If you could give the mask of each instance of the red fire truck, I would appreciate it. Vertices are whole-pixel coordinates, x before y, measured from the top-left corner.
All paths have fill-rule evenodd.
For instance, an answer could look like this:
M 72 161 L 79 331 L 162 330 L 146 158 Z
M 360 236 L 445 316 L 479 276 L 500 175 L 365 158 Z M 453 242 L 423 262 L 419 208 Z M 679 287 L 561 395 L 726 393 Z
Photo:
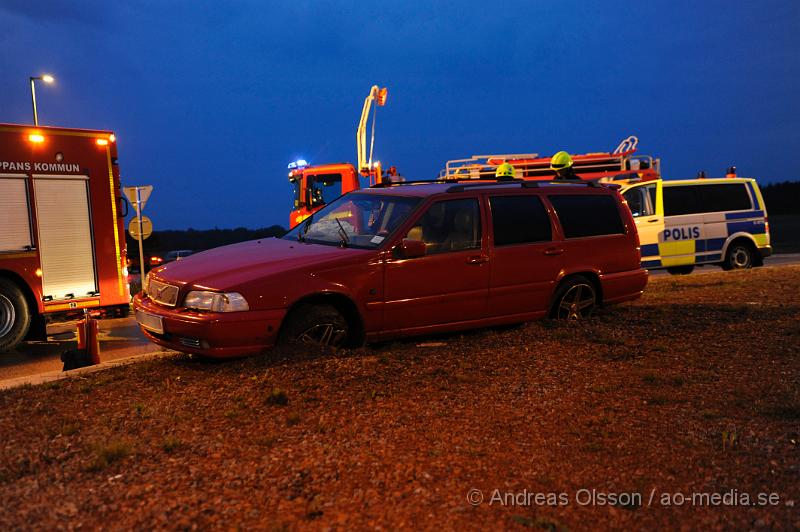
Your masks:
M 128 308 L 130 297 L 127 281 L 124 221 L 127 205 L 120 192 L 116 139 L 112 132 L 106 131 L 0 124 L 0 351 L 12 348 L 28 335 L 43 336 L 47 322 L 55 316 L 101 308 L 123 314 Z
M 572 155 L 574 171 L 583 179 L 596 179 L 602 182 L 611 182 L 621 184 L 660 179 L 660 159 L 635 153 L 638 145 L 638 137 L 630 136 L 625 139 L 612 152 L 600 152 Z M 497 167 L 504 162 L 514 165 L 516 178 L 530 180 L 552 180 L 556 173 L 550 169 L 550 157 L 540 157 L 537 153 L 521 154 L 475 155 L 469 158 L 448 161 L 439 175 L 440 179 L 454 180 L 477 179 L 494 179 Z
M 356 132 L 358 168 L 349 163 L 338 163 L 318 165 L 309 165 L 304 159 L 289 164 L 289 181 L 294 187 L 294 208 L 290 214 L 289 225 L 293 227 L 334 199 L 343 194 L 361 188 L 360 176 L 368 179 L 371 186 L 383 180 L 381 162 L 372 160 L 375 131 L 375 115 L 378 109 L 372 105 L 385 106 L 387 95 L 387 88 L 379 88 L 376 84 L 371 89 L 363 104 L 362 112 Z M 368 157 L 366 132 L 367 124 L 371 109 L 373 113 L 372 130 Z

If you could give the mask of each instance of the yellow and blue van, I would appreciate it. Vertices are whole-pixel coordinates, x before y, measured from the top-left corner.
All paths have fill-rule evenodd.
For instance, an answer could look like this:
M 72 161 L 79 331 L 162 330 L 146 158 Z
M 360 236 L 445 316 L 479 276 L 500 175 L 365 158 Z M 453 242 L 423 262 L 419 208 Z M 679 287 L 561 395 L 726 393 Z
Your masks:
M 643 269 L 664 268 L 674 274 L 689 274 L 696 265 L 717 264 L 726 269 L 740 269 L 763 265 L 763 259 L 772 253 L 766 208 L 759 187 L 753 178 L 726 178 L 675 180 L 655 180 L 624 186 L 621 191 L 634 217 L 639 234 Z

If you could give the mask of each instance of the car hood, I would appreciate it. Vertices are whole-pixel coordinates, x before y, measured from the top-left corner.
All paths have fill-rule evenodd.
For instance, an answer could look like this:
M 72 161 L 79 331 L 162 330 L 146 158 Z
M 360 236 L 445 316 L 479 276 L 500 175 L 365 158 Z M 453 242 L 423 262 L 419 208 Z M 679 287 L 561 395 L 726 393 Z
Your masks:
M 283 273 L 309 267 L 317 269 L 361 259 L 375 251 L 296 242 L 277 238 L 269 238 L 225 246 L 198 253 L 177 261 L 169 263 L 153 271 L 157 279 L 182 286 L 188 285 L 222 291 L 233 289 L 247 283 Z

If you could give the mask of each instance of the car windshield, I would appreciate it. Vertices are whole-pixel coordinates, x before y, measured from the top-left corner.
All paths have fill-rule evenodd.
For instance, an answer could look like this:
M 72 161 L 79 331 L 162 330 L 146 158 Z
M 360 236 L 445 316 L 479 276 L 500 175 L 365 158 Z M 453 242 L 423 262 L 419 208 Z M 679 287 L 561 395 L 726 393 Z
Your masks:
M 419 198 L 387 196 L 383 195 L 351 193 L 341 197 L 314 214 L 288 232 L 283 238 L 285 239 L 319 244 L 366 249 L 376 248 L 402 224 L 419 202 Z

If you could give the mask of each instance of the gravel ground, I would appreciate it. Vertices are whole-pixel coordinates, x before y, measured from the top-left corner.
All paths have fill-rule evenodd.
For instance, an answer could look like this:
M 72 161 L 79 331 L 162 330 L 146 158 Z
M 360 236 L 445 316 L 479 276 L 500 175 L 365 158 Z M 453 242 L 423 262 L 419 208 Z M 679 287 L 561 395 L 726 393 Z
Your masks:
M 0 529 L 110 528 L 409 529 L 542 529 L 546 530 L 649 529 L 789 529 L 800 527 L 800 359 L 800 266 L 653 279 L 641 301 L 608 309 L 581 323 L 538 322 L 521 327 L 401 342 L 334 354 L 294 353 L 218 363 L 186 357 L 140 364 L 47 385 L 0 392 Z

